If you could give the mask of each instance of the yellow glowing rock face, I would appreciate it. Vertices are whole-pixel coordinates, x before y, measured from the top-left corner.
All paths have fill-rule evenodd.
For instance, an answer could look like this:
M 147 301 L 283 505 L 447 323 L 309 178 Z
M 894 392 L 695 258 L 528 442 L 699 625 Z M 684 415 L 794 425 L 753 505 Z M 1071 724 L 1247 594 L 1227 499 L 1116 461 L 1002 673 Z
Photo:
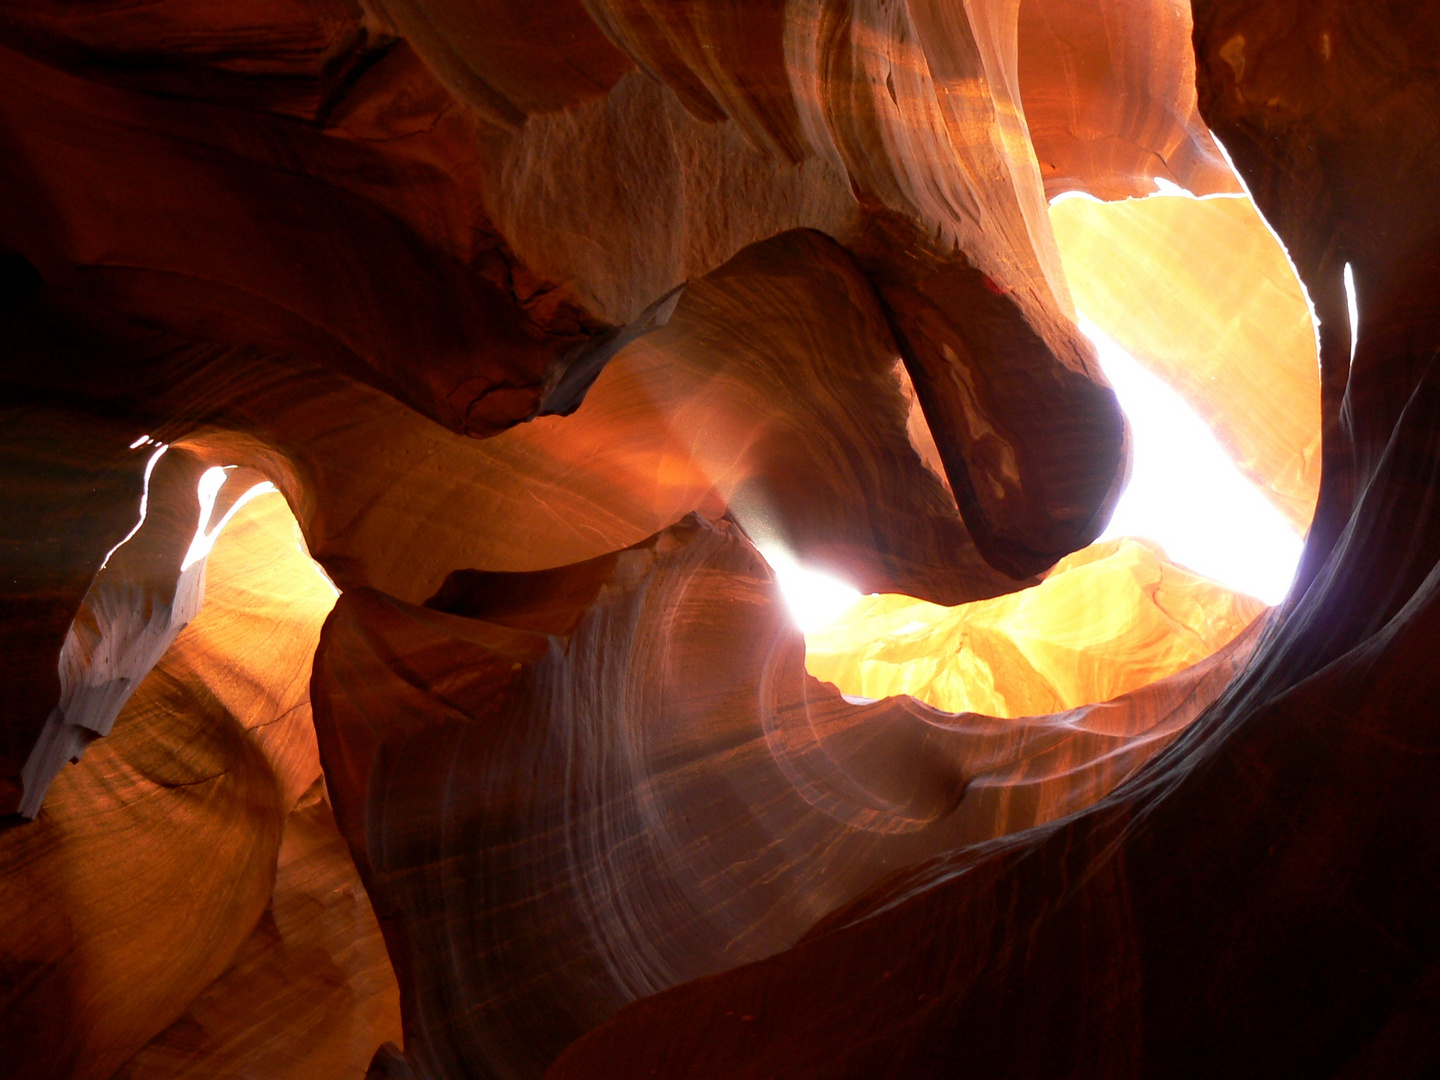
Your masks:
M 1040 586 L 1002 597 L 949 608 L 903 596 L 882 594 L 863 598 L 836 622 L 807 634 L 807 670 L 851 696 L 877 699 L 905 693 L 943 710 L 1014 718 L 1051 713 L 1117 697 L 1193 665 L 1226 645 L 1266 608 L 1259 600 L 1232 591 L 1168 562 L 1158 546 L 1128 538 L 1093 545 L 1062 560 Z
M 310 664 L 293 660 L 313 656 L 323 624 L 339 594 L 306 552 L 297 522 L 283 496 L 273 491 L 246 502 L 223 528 L 207 561 L 204 607 L 172 648 L 173 661 L 204 681 L 208 694 L 247 727 L 256 723 L 255 739 L 269 759 L 289 802 L 299 797 L 319 773 L 318 750 L 308 708 Z M 285 722 L 265 722 L 276 716 Z
M 1246 198 L 1157 197 L 1108 203 L 1082 198 L 1060 200 L 1049 211 L 1076 307 L 1140 362 L 1174 388 L 1205 421 L 1240 469 L 1300 532 L 1309 527 L 1319 485 L 1320 400 L 1316 347 L 1309 308 L 1283 250 Z M 1198 663 L 1230 643 L 1265 606 L 1170 562 L 1161 548 L 1145 540 L 1125 539 L 1098 544 L 1065 558 L 1038 588 L 949 609 L 895 594 L 863 598 L 837 621 L 807 633 L 807 669 L 852 696 L 877 699 L 906 693 L 943 710 L 1011 717 L 1047 714 L 1115 698 Z
M 1106 204 L 1082 197 L 1063 199 L 1050 208 L 1051 220 L 1076 308 L 1155 374 L 1171 385 L 1207 423 L 1241 470 L 1303 535 L 1312 518 L 1320 480 L 1320 395 L 1317 350 L 1309 307 L 1284 251 L 1247 198 L 1223 197 L 1198 200 L 1183 196 L 1155 196 Z

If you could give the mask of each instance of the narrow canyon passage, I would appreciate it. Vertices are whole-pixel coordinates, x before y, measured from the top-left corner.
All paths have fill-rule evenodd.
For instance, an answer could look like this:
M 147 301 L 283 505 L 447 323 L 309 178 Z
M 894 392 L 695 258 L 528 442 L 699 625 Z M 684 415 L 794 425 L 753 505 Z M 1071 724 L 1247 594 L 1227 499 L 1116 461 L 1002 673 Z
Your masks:
M 75 1078 L 1096 1077 L 1426 1077 L 1440 1067 L 1434 681 L 1440 238 L 1440 5 L 1282 0 L 776 0 L 543 0 L 246 0 L 232 4 L 0 3 L 0 520 L 4 686 L 0 766 L 0 1074 Z

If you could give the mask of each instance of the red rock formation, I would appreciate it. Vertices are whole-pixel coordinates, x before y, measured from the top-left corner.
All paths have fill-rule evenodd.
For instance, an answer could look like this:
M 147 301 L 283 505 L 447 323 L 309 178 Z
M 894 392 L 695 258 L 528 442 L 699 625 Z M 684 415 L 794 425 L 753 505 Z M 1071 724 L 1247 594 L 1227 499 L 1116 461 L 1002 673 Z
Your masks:
M 639 1003 L 567 1052 L 551 1075 L 949 1076 L 957 1063 L 994 1076 L 1422 1076 L 1437 1068 L 1434 907 L 1439 882 L 1431 830 L 1437 808 L 1428 763 L 1433 755 L 1436 521 L 1432 514 L 1437 406 L 1435 317 L 1418 299 L 1434 293 L 1434 182 L 1383 182 L 1374 170 L 1429 163 L 1438 21 L 1432 6 L 1195 3 L 1201 105 L 1288 247 L 1320 311 L 1327 449 L 1319 515 L 1307 549 L 1308 574 L 1247 671 L 1171 750 L 1108 800 L 1060 826 L 909 870 L 822 924 L 788 954 Z M 1340 270 L 1353 264 L 1362 320 L 1352 368 Z M 714 1019 L 706 1028 L 675 1023 L 700 1014 Z
M 115 1076 L 133 1078 L 252 1075 L 278 1079 L 362 1074 L 373 1047 L 400 1037 L 398 988 L 371 908 L 334 821 L 321 781 L 315 782 L 286 819 L 270 905 L 223 974 L 191 1003 L 185 1014 L 139 1050 Z
M 405 1056 L 418 1075 L 535 1075 L 568 1043 L 631 1000 L 781 951 L 821 915 L 875 885 L 899 866 L 1057 817 L 1094 799 L 1180 731 L 1241 666 L 1260 628 L 1210 660 L 1109 704 L 1019 722 L 939 712 L 904 697 L 855 706 L 804 673 L 804 644 L 785 613 L 769 570 L 737 530 L 692 518 L 632 548 L 575 566 L 527 574 L 456 573 L 424 609 L 363 589 L 343 595 L 316 655 L 313 691 L 322 757 L 339 819 L 377 908 L 405 990 Z
M 49 1 L 0 8 L 0 491 L 4 542 L 0 810 L 26 812 L 0 831 L 0 1059 L 31 1076 L 506 1076 L 1424 1076 L 1435 1070 L 1434 646 L 1437 214 L 1435 5 L 1193 0 L 1193 18 L 1170 0 L 908 0 L 902 3 L 420 0 L 70 5 Z M 1200 193 L 1236 190 L 1208 123 L 1286 247 L 1320 317 L 1320 495 L 1299 586 L 1272 616 L 1200 582 L 1189 621 L 1158 619 L 1159 587 L 1084 619 L 1105 631 L 1053 663 L 1095 666 L 1038 715 L 945 714 L 905 696 L 858 702 L 812 677 L 761 549 L 773 548 L 864 588 L 955 604 L 1017 594 L 1100 533 L 1127 474 L 1125 423 L 1077 325 L 1067 276 L 1118 325 L 1135 294 L 1104 252 L 1118 217 L 1057 243 L 1045 194 L 1138 195 L 1165 178 Z M 1300 524 L 1313 497 L 1314 402 L 1289 287 L 1263 229 L 1203 211 L 1136 209 L 1157 311 L 1127 339 L 1208 413 L 1242 464 Z M 1185 263 L 1242 257 L 1204 213 L 1245 237 L 1249 277 Z M 259 482 L 277 488 L 243 505 L 207 559 L 203 534 Z M 1191 667 L 1122 654 L 1115 642 L 1147 626 L 1148 646 Z M 1014 604 L 1057 593 L 1090 552 Z M 1269 320 L 1262 288 L 1270 281 L 1290 306 Z M 1345 273 L 1359 296 L 1359 337 L 1346 314 Z
M 124 705 L 112 735 L 94 742 L 79 765 L 59 772 L 37 821 L 0 832 L 0 939 L 3 943 L 5 1002 L 0 1037 L 8 1061 L 21 1063 L 34 1075 L 109 1076 L 182 1014 L 224 974 L 271 901 L 287 818 L 320 774 L 308 695 L 309 657 L 335 595 L 297 546 L 294 525 L 281 499 L 272 493 L 242 507 L 208 561 L 207 603 Z M 343 877 L 354 872 L 342 862 L 329 872 Z
M 1190 4 L 1175 0 L 1139 4 L 1129 0 L 1103 0 L 1087 5 L 1040 0 L 1020 0 L 1018 74 L 1026 122 L 1049 197 L 1078 190 L 1109 201 L 1152 194 L 1156 177 L 1199 195 L 1241 190 L 1213 140 L 1197 107 Z
M 127 468 L 121 454 L 131 431 L 121 422 L 75 417 L 57 409 L 11 403 L 3 416 L 8 450 L 3 459 L 3 480 L 7 503 L 25 507 L 25 513 L 7 512 L 2 518 L 7 559 L 13 564 L 6 582 L 5 617 L 0 623 L 0 663 L 7 689 L 6 723 L 0 729 L 0 810 L 15 812 L 23 796 L 21 771 L 61 693 L 58 658 L 75 614 L 107 554 L 131 529 L 143 487 L 143 465 Z

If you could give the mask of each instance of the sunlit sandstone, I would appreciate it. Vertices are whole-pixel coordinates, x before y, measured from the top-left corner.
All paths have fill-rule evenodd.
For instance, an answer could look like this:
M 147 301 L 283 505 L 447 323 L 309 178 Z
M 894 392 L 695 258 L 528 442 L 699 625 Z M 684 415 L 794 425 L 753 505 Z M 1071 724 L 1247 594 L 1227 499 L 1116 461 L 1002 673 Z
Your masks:
M 949 609 L 896 594 L 866 597 L 832 623 L 806 634 L 806 669 L 851 696 L 876 699 L 907 693 L 939 709 L 1004 717 L 1037 716 L 1115 698 L 1195 664 L 1229 643 L 1265 609 L 1257 599 L 1230 591 L 1167 561 L 1162 551 L 1142 541 L 1127 539 L 1095 544 L 1061 561 L 1038 587 Z
M 1282 247 L 1246 197 L 1153 196 L 1108 203 L 1082 197 L 1061 199 L 1051 206 L 1050 215 L 1075 306 L 1145 366 L 1174 387 L 1209 425 L 1243 471 L 1302 534 L 1309 527 L 1320 486 L 1320 384 L 1315 327 L 1306 298 Z
M 0 595 L 0 807 L 0 914 L 0 1065 L 30 1077 L 702 1080 L 1199 1077 L 1385 1079 L 1436 1074 L 1440 797 L 1434 784 L 1440 416 L 1436 6 L 1333 0 L 793 0 L 265 1 L 82 6 L 39 0 L 0 11 Z M 1126 425 L 1078 321 L 1083 313 L 1176 385 L 1307 543 L 1291 596 L 1269 613 L 1128 539 L 1097 545 L 1133 461 Z M 811 675 L 777 576 L 785 559 L 883 596 L 812 640 L 850 693 Z M 187 569 L 207 472 L 233 465 L 235 494 L 271 483 Z M 1241 181 L 1285 247 L 1318 317 L 1318 398 L 1312 323 L 1279 248 L 1243 200 L 1088 203 L 1150 193 L 1157 181 L 1233 196 Z M 128 703 L 102 723 L 63 689 L 82 683 Z M 104 563 L 132 526 L 155 444 L 150 522 Z M 100 645 L 61 665 L 71 630 Z

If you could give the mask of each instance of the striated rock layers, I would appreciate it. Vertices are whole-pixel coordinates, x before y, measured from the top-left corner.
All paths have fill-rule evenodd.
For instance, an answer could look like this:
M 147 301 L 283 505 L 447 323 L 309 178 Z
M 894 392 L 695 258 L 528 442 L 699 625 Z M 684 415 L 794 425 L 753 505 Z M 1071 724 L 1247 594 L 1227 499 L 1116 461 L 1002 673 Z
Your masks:
M 0 4 L 0 666 L 0 1071 L 30 1077 L 578 1077 L 1424 1077 L 1440 1070 L 1436 736 L 1440 294 L 1440 5 L 1284 0 L 692 0 L 250 0 L 234 3 Z M 1129 473 L 1128 427 L 1078 322 L 1082 312 L 1179 390 L 1308 545 L 1291 597 L 1277 610 L 1200 578 L 1142 539 L 1097 544 Z M 797 569 L 874 593 L 806 638 L 786 608 Z

